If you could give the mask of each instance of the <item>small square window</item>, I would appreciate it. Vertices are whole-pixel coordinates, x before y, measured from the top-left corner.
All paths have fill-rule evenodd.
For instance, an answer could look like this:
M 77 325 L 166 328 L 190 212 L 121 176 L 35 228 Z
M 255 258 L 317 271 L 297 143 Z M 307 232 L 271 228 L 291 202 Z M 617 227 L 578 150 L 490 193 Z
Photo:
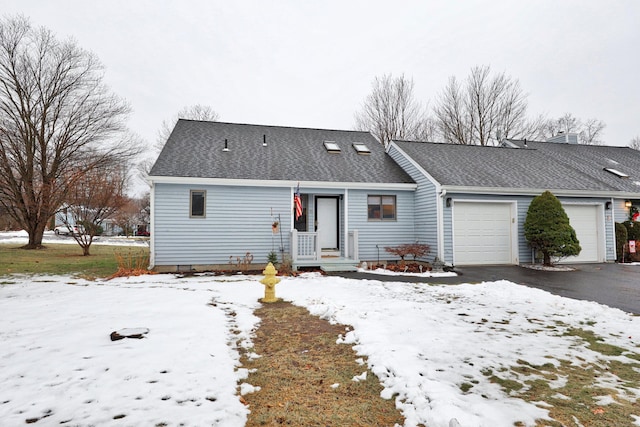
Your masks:
M 205 217 L 205 209 L 206 195 L 206 191 L 202 190 L 191 190 L 190 195 L 190 217 L 201 218 Z
M 338 144 L 334 141 L 324 141 L 324 145 L 326 150 L 331 153 L 337 153 L 341 152 L 341 150 Z
M 368 211 L 368 220 L 376 221 L 391 220 L 396 220 L 396 196 L 388 196 L 372 195 L 367 197 Z

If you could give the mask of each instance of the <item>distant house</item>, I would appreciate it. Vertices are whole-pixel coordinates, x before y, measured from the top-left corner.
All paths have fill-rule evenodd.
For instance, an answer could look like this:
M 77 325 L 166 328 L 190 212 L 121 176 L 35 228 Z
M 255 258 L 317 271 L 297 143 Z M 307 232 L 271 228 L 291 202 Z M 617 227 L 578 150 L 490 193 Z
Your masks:
M 77 226 L 76 221 L 76 217 L 72 214 L 73 206 L 65 204 L 55 213 L 52 220 L 49 225 L 52 230 L 58 227 L 66 225 L 72 226 Z
M 218 268 L 228 268 L 230 262 L 247 257 L 255 264 L 265 264 L 270 251 L 288 256 L 295 267 L 320 266 L 326 269 L 354 268 L 359 261 L 387 258 L 383 247 L 414 242 L 414 195 L 417 185 L 392 159 L 372 135 L 366 132 L 297 128 L 179 120 L 151 171 L 151 264 L 156 270 L 167 271 Z M 302 215 L 296 218 L 294 210 L 294 195 L 299 187 Z M 279 222 L 275 232 L 272 228 L 273 222 Z
M 583 249 L 579 256 L 567 258 L 564 262 L 600 262 L 615 261 L 615 223 L 628 220 L 629 204 L 640 202 L 640 152 L 624 147 L 577 145 L 577 139 L 571 133 L 548 142 L 505 141 L 498 147 L 489 147 L 395 141 L 390 144 L 389 153 L 412 177 L 418 184 L 415 197 L 416 239 L 431 244 L 443 261 L 457 265 L 510 264 L 529 263 L 535 261 L 535 255 L 524 238 L 523 226 L 531 199 L 548 189 L 560 199 Z
M 387 151 L 367 132 L 299 128 L 179 120 L 150 173 L 151 191 L 151 266 L 158 271 L 173 271 L 229 268 L 229 263 L 244 259 L 263 266 L 271 251 L 289 258 L 295 267 L 318 266 L 327 270 L 352 268 L 362 261 L 378 263 L 393 258 L 384 247 L 416 242 L 429 244 L 432 249 L 427 261 L 436 256 L 453 265 L 514 264 L 534 262 L 536 257 L 523 237 L 523 224 L 531 199 L 548 189 L 561 199 L 584 250 L 569 262 L 605 262 L 616 260 L 614 223 L 627 220 L 630 204 L 640 202 L 640 152 L 621 147 L 576 145 L 570 134 L 552 142 L 504 141 L 499 148 L 399 141 L 392 141 Z M 302 215 L 296 215 L 294 198 L 299 188 Z

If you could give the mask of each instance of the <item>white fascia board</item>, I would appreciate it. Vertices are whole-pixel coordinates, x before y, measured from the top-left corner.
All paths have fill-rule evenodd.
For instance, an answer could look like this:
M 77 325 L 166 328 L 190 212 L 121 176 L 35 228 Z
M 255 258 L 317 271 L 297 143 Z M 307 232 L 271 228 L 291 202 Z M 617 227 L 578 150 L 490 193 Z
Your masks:
M 417 188 L 417 184 L 413 183 L 377 183 L 343 182 L 311 181 L 285 180 L 258 180 L 236 179 L 208 178 L 180 177 L 154 176 L 150 176 L 149 180 L 154 183 L 171 184 L 214 185 L 235 186 L 260 187 L 297 187 L 298 184 L 306 189 L 318 188 L 355 189 L 397 190 L 406 191 L 413 191 Z
M 572 190 L 562 189 L 542 188 L 538 189 L 532 188 L 511 188 L 489 187 L 448 186 L 444 185 L 442 189 L 448 192 L 459 193 L 484 194 L 509 195 L 539 195 L 545 191 L 549 191 L 556 196 L 575 197 L 593 197 L 616 198 L 640 198 L 640 192 L 636 193 L 613 191 L 606 191 Z

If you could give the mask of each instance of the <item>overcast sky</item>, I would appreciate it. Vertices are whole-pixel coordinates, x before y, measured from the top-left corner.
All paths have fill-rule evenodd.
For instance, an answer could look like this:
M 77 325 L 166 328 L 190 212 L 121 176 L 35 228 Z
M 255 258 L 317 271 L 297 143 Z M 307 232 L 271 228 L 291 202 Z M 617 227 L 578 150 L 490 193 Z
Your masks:
M 607 124 L 604 136 L 607 145 L 625 145 L 640 132 L 640 1 L 545 0 L 435 1 L 222 1 L 200 0 L 164 1 L 130 0 L 89 1 L 2 0 L 3 14 L 25 14 L 33 24 L 46 26 L 62 38 L 73 37 L 80 46 L 94 52 L 106 66 L 105 78 L 112 91 L 128 101 L 133 109 L 129 127 L 149 143 L 154 143 L 163 120 L 172 118 L 184 105 L 207 104 L 220 114 L 220 120 L 228 122 L 352 130 L 354 113 L 359 110 L 375 76 L 403 74 L 414 79 L 416 97 L 423 103 L 432 102 L 452 75 L 464 79 L 474 65 L 487 65 L 518 80 L 528 96 L 530 114 L 557 117 L 568 111 L 581 119 L 598 118 Z

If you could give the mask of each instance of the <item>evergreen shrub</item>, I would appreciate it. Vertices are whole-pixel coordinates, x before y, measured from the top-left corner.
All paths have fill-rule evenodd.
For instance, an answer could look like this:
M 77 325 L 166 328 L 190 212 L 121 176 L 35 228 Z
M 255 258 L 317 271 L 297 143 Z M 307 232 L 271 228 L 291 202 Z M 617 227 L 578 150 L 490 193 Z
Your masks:
M 529 207 L 524 225 L 524 235 L 532 248 L 543 253 L 543 265 L 551 265 L 551 258 L 560 258 L 578 255 L 581 249 L 575 230 L 570 224 L 569 219 L 560 202 L 551 192 L 547 191 L 534 198 Z
M 640 223 L 636 222 L 633 222 L 628 220 L 623 223 L 627 231 L 627 239 L 624 240 L 640 240 Z
M 627 226 L 626 228 L 625 224 L 616 222 L 615 224 L 616 242 L 616 258 L 617 262 L 624 262 L 624 247 L 627 242 L 628 238 Z

